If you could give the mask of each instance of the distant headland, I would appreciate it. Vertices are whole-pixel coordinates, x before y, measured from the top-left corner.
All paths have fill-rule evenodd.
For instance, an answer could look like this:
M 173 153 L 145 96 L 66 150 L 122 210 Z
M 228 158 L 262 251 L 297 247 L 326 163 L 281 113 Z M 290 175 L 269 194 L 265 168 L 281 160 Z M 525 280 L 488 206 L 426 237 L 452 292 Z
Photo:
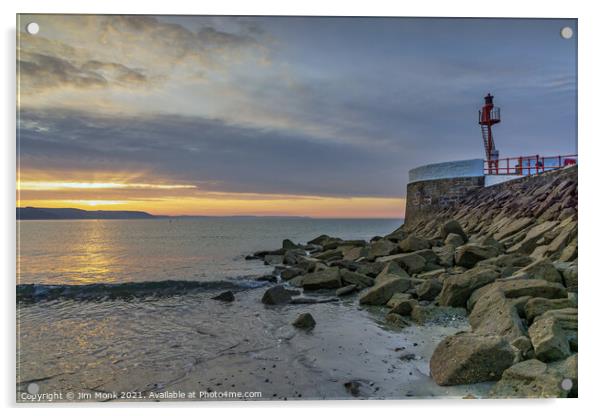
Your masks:
M 99 210 L 91 211 L 73 208 L 48 208 L 26 207 L 16 207 L 16 216 L 18 220 L 61 220 L 84 219 L 144 219 L 165 218 L 165 216 L 157 216 L 141 211 L 109 211 Z
M 166 215 L 155 215 L 142 211 L 134 211 L 122 210 L 118 211 L 106 210 L 86 210 L 75 208 L 54 208 L 32 207 L 16 207 L 16 220 L 72 220 L 85 219 L 94 220 L 101 219 L 106 220 L 129 219 L 160 219 L 171 218 L 175 219 L 182 218 L 235 218 L 239 219 L 266 218 L 293 219 L 309 219 L 312 217 L 304 216 L 265 216 L 245 215 L 223 216 L 185 215 L 178 215 L 174 216 Z

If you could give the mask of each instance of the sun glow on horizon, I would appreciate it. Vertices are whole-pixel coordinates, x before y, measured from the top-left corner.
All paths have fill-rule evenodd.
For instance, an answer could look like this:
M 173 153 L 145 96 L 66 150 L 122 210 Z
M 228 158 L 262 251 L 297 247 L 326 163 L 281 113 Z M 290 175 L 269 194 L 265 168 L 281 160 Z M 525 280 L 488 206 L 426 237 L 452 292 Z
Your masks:
M 123 189 L 127 188 L 134 189 L 195 189 L 196 185 L 178 184 L 161 184 L 139 183 L 105 182 L 73 182 L 51 181 L 19 181 L 17 184 L 17 190 L 50 190 L 73 189 Z

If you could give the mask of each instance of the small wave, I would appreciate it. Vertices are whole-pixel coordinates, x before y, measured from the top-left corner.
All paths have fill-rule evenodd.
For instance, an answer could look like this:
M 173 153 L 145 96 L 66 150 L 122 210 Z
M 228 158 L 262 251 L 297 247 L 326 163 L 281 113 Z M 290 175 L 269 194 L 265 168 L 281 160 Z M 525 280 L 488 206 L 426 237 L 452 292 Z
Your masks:
M 83 300 L 101 300 L 128 299 L 148 297 L 164 297 L 191 294 L 205 291 L 218 290 L 233 290 L 238 291 L 263 286 L 267 282 L 262 282 L 242 278 L 230 280 L 208 281 L 167 280 L 161 281 L 115 283 L 105 283 L 78 285 L 19 284 L 16 288 L 17 302 L 34 302 L 60 299 Z

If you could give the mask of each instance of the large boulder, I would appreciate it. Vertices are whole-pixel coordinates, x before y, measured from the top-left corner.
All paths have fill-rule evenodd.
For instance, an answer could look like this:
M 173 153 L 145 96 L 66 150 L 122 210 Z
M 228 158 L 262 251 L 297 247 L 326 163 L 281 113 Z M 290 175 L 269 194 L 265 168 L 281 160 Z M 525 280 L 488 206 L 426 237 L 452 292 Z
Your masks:
M 497 256 L 499 253 L 498 249 L 494 246 L 469 243 L 456 248 L 455 253 L 455 264 L 464 267 L 471 268 L 480 261 Z
M 268 289 L 264 294 L 261 301 L 265 304 L 272 305 L 286 304 L 291 302 L 292 298 L 292 294 L 294 294 L 297 292 L 285 289 L 282 285 L 278 285 Z
M 474 291 L 494 281 L 499 276 L 499 272 L 490 267 L 477 267 L 460 274 L 447 277 L 444 281 L 442 289 L 438 299 L 440 305 L 447 306 L 466 307 L 466 302 Z
M 311 329 L 316 326 L 316 322 L 313 317 L 310 313 L 301 313 L 295 320 L 292 324 L 294 326 L 301 329 Z
M 393 275 L 397 277 L 409 277 L 409 275 L 400 265 L 395 262 L 391 261 L 392 262 L 385 263 L 381 270 L 376 277 L 379 281 L 383 276 L 388 276 Z M 381 263 L 373 263 L 376 264 L 383 264 Z
M 561 274 L 557 271 L 552 262 L 548 259 L 544 258 L 544 259 L 537 260 L 517 271 L 515 274 L 527 277 L 533 279 L 541 279 L 556 283 L 562 283 L 562 278 Z
M 494 238 L 499 241 L 504 239 L 521 231 L 533 223 L 534 220 L 530 217 L 522 217 L 511 221 L 502 227 L 494 234 Z
M 577 309 L 569 309 L 551 310 L 537 317 L 529 329 L 529 333 L 534 349 L 536 357 L 540 360 L 546 362 L 550 362 L 566 358 L 571 354 L 571 338 L 576 337 L 577 323 Z
M 383 305 L 387 303 L 395 293 L 404 292 L 409 289 L 411 284 L 409 278 L 391 277 L 382 280 L 366 290 L 361 296 L 359 300 L 360 304 L 377 305 Z
M 392 242 L 386 239 L 382 239 L 371 243 L 371 244 L 366 247 L 366 252 L 365 256 L 367 260 L 373 260 L 378 257 L 388 256 L 398 251 L 398 246 Z
M 427 240 L 411 235 L 404 239 L 399 242 L 399 247 L 402 252 L 412 252 L 416 251 L 430 248 L 430 244 Z
M 515 355 L 513 348 L 506 339 L 500 336 L 489 336 L 462 332 L 445 338 L 436 348 L 430 360 L 430 367 L 431 375 L 436 383 L 443 386 L 470 384 L 500 379 L 504 371 L 513 364 Z
M 560 283 L 553 283 L 540 279 L 508 279 L 501 279 L 480 288 L 473 292 L 466 305 L 468 310 L 471 310 L 481 296 L 485 294 L 490 290 L 501 290 L 507 298 L 518 298 L 526 296 L 535 297 L 540 297 L 552 299 L 559 298 L 567 298 L 567 291 Z
M 336 289 L 342 287 L 340 274 L 339 269 L 335 267 L 331 267 L 324 270 L 311 273 L 304 276 L 302 281 L 302 285 L 303 289 L 308 290 L 331 289 Z
M 353 293 L 358 289 L 356 285 L 352 284 L 340 288 L 336 290 L 335 295 L 339 297 L 345 296 L 349 295 Z
M 576 307 L 576 303 L 574 299 L 570 298 L 549 299 L 536 297 L 537 298 L 530 298 L 526 303 L 524 309 L 526 318 L 528 322 L 532 322 L 537 317 L 550 310 L 570 308 Z
M 455 248 L 464 244 L 465 240 L 464 239 L 461 235 L 453 233 L 449 233 L 445 239 L 444 241 L 444 245 L 446 245 L 453 246 L 455 250 Z
M 340 276 L 343 283 L 350 285 L 355 285 L 361 289 L 374 285 L 374 279 L 363 274 L 355 272 L 350 271 L 346 269 L 340 269 Z
M 440 239 L 445 240 L 449 234 L 456 234 L 462 237 L 464 242 L 468 241 L 468 238 L 459 222 L 455 220 L 448 220 L 441 226 L 440 233 Z
M 537 245 L 537 241 L 542 237 L 549 231 L 553 229 L 558 223 L 557 221 L 546 221 L 529 229 L 524 238 L 511 247 L 506 251 L 509 253 L 518 252 L 528 254 L 532 252 L 538 244 Z
M 543 362 L 536 359 L 529 360 L 520 362 L 505 370 L 501 378 L 493 387 L 489 393 L 489 397 L 496 398 L 560 398 L 568 396 L 569 390 L 562 389 L 562 382 L 565 378 L 561 371 L 557 371 Z
M 413 308 L 419 303 L 414 299 L 412 298 L 410 294 L 404 293 L 397 293 L 387 302 L 387 306 L 391 308 L 390 312 L 398 314 L 403 316 L 407 316 L 411 315 Z
M 430 279 L 426 280 L 418 286 L 417 291 L 416 289 L 416 294 L 419 300 L 426 300 L 430 301 L 435 299 L 442 289 L 442 284 L 439 280 L 435 278 Z
M 434 247 L 433 246 L 432 251 L 437 255 L 439 259 L 439 263 L 443 266 L 450 267 L 454 265 L 455 250 L 458 246 L 454 244 L 445 244 L 444 246 Z
M 297 249 L 300 247 L 289 239 L 285 239 L 282 243 L 282 248 L 286 250 L 290 250 Z
M 290 280 L 297 276 L 298 276 L 305 273 L 305 270 L 301 268 L 293 267 L 288 267 L 290 268 L 283 269 L 280 273 L 281 278 L 284 280 Z
M 489 334 L 503 336 L 510 342 L 525 335 L 526 329 L 518 313 L 514 300 L 506 298 L 501 290 L 491 290 L 479 298 L 469 316 L 469 322 L 472 328 L 475 333 L 485 335 Z
M 426 264 L 426 260 L 421 256 L 415 253 L 402 253 L 404 254 L 399 254 L 382 257 L 380 257 L 375 261 L 378 262 L 385 263 L 393 261 L 399 265 L 410 274 L 418 273 L 423 270 Z
M 386 264 L 381 262 L 368 262 L 366 263 L 361 263 L 359 267 L 355 271 L 358 273 L 366 275 L 370 277 L 376 277 L 385 268 Z

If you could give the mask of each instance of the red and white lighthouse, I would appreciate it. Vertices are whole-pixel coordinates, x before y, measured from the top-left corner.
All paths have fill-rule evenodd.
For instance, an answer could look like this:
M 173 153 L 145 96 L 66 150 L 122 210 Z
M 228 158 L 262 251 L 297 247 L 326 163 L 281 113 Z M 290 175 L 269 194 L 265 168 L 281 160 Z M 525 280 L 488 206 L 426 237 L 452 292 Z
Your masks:
M 492 131 L 492 126 L 500 122 L 500 111 L 499 107 L 495 107 L 493 103 L 493 96 L 489 93 L 485 98 L 485 103 L 479 113 L 479 124 L 481 128 L 486 157 L 486 174 L 498 174 L 498 167 L 499 153 L 495 146 Z

